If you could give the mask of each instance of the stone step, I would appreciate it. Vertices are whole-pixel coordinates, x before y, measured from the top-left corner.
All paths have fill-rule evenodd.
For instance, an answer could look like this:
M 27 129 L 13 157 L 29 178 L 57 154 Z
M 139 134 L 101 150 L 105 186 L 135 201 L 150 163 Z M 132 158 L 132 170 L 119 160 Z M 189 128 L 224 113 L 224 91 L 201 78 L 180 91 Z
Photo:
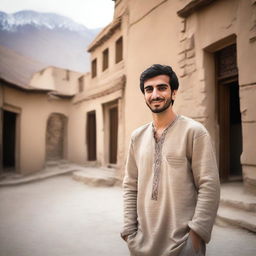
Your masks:
M 217 222 L 223 222 L 243 228 L 256 233 L 256 196 L 246 191 L 243 186 L 243 182 L 231 182 L 229 183 L 225 183 L 221 185 L 221 191 L 220 206 L 217 215 Z
M 220 201 L 221 205 L 225 206 L 229 206 L 235 208 L 243 210 L 248 211 L 256 212 L 256 195 L 249 192 L 245 190 L 242 182 L 232 182 L 228 183 L 225 183 L 221 185 L 221 197 Z
M 48 166 L 41 170 L 37 172 L 31 174 L 25 175 L 15 173 L 3 174 L 0 180 L 0 186 L 5 186 L 22 184 L 31 182 L 41 180 L 55 176 L 82 170 L 84 169 L 84 167 L 79 165 L 66 162 L 60 162 L 57 164 Z
M 65 159 L 60 159 L 56 160 L 50 160 L 45 163 L 45 167 L 47 168 L 48 167 L 54 167 L 58 166 L 65 165 L 69 164 L 69 161 Z
M 231 207 L 237 209 L 239 209 L 247 211 L 254 212 L 256 213 L 256 203 L 254 202 L 242 201 L 231 199 L 221 198 L 220 201 L 220 205 L 226 206 L 227 207 Z
M 74 180 L 81 182 L 88 185 L 95 186 L 110 186 L 119 185 L 120 181 L 115 177 L 115 170 L 108 168 L 98 168 L 88 167 L 84 167 L 83 170 L 74 172 L 72 176 Z
M 232 207 L 223 205 L 220 205 L 217 215 L 217 224 L 219 220 L 220 221 L 224 222 L 223 221 L 230 224 L 256 233 L 256 213 L 251 211 L 245 211 L 245 210 Z

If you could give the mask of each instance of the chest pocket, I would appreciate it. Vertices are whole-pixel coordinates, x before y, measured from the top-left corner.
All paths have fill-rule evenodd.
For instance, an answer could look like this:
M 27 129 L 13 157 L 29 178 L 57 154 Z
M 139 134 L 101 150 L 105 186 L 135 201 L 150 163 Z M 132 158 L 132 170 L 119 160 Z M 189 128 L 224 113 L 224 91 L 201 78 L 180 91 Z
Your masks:
M 177 166 L 177 167 L 186 165 L 187 161 L 188 160 L 184 157 L 177 157 L 169 155 L 168 156 L 167 154 L 166 159 L 169 165 L 173 166 Z
M 168 176 L 172 183 L 182 182 L 179 184 L 186 184 L 191 183 L 192 179 L 193 181 L 192 172 L 190 166 L 190 164 L 186 157 L 178 157 L 171 155 L 167 155 L 165 156 L 166 162 L 165 160 L 166 165 L 166 169 L 167 171 L 166 175 Z

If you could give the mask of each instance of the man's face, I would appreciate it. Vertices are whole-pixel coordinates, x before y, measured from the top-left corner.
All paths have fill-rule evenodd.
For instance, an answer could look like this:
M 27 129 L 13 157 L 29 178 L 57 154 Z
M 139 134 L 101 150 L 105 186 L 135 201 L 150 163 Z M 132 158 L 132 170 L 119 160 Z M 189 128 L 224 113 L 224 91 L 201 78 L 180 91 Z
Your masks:
M 159 113 L 163 112 L 168 109 L 171 105 L 171 102 L 174 97 L 176 93 L 176 90 L 172 92 L 170 87 L 169 80 L 169 76 L 165 75 L 159 75 L 145 81 L 144 84 L 144 95 L 147 106 L 150 108 L 153 113 Z

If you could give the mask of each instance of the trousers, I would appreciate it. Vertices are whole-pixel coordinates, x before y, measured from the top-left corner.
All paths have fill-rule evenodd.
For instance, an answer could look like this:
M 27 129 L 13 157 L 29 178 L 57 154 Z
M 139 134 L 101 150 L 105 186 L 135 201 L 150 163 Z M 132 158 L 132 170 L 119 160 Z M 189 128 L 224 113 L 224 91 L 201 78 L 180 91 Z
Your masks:
M 204 242 L 202 242 L 201 246 L 198 251 L 196 251 L 192 243 L 192 241 L 190 237 L 191 236 L 189 236 L 186 242 L 184 247 L 182 249 L 179 255 L 180 256 L 205 256 L 206 251 L 206 247 Z

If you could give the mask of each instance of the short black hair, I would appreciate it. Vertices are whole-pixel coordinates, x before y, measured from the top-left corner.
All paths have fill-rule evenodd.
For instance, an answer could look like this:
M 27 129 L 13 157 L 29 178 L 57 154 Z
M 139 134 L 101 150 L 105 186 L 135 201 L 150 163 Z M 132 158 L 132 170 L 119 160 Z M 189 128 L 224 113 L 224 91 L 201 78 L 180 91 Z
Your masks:
M 140 88 L 143 94 L 144 94 L 144 82 L 149 79 L 159 75 L 166 75 L 170 77 L 169 83 L 171 87 L 171 90 L 178 90 L 179 84 L 179 82 L 176 73 L 172 70 L 171 66 L 158 64 L 154 64 L 141 73 L 140 80 Z

